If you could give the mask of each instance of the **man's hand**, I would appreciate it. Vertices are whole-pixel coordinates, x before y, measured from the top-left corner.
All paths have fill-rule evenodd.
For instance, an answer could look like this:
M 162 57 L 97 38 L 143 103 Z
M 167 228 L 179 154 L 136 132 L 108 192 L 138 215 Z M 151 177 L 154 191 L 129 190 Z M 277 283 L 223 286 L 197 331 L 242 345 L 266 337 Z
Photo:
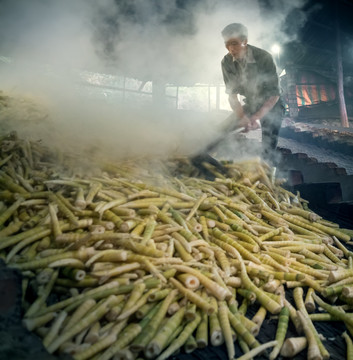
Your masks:
M 237 120 L 236 124 L 236 128 L 239 129 L 243 128 L 242 132 L 248 132 L 249 130 L 250 123 L 250 119 L 245 115 L 243 117 Z
M 260 120 L 259 118 L 255 117 L 250 117 L 249 130 L 255 130 L 259 128 L 260 128 L 261 125 Z
M 237 121 L 237 128 L 243 128 L 245 129 L 241 131 L 244 133 L 249 132 L 249 131 L 254 130 L 260 127 L 260 123 L 258 119 L 253 119 L 250 117 L 244 115 L 241 119 Z

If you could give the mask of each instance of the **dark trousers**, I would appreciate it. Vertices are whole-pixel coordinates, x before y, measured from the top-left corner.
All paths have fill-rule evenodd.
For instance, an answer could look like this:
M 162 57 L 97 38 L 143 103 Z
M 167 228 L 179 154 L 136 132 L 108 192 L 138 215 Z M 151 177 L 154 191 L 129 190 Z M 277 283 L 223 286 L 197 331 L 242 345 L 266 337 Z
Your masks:
M 268 161 L 272 160 L 273 156 L 275 156 L 275 151 L 277 147 L 279 133 L 281 126 L 284 114 L 284 107 L 279 101 L 270 112 L 263 118 L 261 122 L 262 134 L 262 154 L 264 159 Z

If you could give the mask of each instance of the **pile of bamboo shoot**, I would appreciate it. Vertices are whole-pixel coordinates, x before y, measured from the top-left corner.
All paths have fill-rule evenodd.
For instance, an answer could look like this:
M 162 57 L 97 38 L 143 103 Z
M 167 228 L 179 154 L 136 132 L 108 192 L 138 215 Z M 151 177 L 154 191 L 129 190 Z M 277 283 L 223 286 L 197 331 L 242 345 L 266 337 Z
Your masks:
M 349 243 L 353 232 L 323 219 L 309 209 L 307 201 L 284 189 L 271 174 L 271 169 L 257 159 L 226 165 L 233 176 L 226 177 L 210 167 L 216 176 L 215 182 L 182 174 L 173 177 L 167 163 L 149 162 L 145 159 L 116 164 L 100 164 L 102 171 L 87 175 L 78 173 L 71 156 L 59 156 L 36 142 L 21 140 L 13 133 L 0 138 L 0 255 L 9 266 L 20 270 L 23 276 L 23 324 L 41 337 L 48 353 L 69 353 L 76 359 L 165 359 L 179 351 L 190 352 L 197 348 L 226 344 L 228 358 L 250 359 L 271 347 L 270 360 L 280 356 L 293 356 L 307 347 L 307 359 L 329 359 L 329 354 L 314 325 L 316 321 L 342 320 L 346 326 L 347 351 L 352 352 L 353 318 L 353 272 L 352 253 L 345 243 Z M 266 316 L 278 317 L 278 329 L 271 342 L 261 344 L 256 340 Z M 285 338 L 289 321 L 294 324 L 299 337 Z M 255 303 L 259 311 L 252 317 L 247 316 L 247 307 Z M 289 302 L 286 296 L 287 289 L 293 289 L 294 303 Z M 234 341 L 238 343 L 245 355 L 235 353 Z M 186 159 L 177 159 L 179 163 L 187 164 Z M 326 311 L 317 313 L 318 306 Z M 34 291 L 37 297 L 29 300 Z

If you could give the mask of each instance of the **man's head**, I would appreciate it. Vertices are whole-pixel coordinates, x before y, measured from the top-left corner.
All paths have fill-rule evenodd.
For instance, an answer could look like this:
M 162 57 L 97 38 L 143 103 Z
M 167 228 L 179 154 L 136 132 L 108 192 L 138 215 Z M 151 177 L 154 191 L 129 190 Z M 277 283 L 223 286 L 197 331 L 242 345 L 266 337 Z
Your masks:
M 245 55 L 246 51 L 247 42 L 248 34 L 247 28 L 242 24 L 238 23 L 233 23 L 226 26 L 222 31 L 222 35 L 224 39 L 225 45 L 227 49 L 232 56 L 237 59 L 242 57 Z

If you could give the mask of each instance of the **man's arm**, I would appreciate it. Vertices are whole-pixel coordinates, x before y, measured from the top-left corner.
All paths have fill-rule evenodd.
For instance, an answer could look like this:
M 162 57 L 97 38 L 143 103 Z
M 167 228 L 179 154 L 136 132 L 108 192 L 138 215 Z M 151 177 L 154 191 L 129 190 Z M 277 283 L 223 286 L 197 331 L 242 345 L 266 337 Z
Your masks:
M 238 119 L 242 119 L 245 115 L 243 108 L 238 98 L 238 94 L 234 91 L 236 84 L 234 80 L 234 75 L 231 70 L 229 66 L 229 64 L 227 64 L 227 57 L 226 55 L 223 59 L 221 64 L 223 77 L 226 88 L 226 93 L 228 94 L 228 98 L 230 106 L 237 118 Z
M 238 98 L 237 94 L 229 94 L 229 102 L 231 107 L 233 111 L 236 115 L 238 119 L 237 125 L 240 127 L 245 127 L 244 131 L 248 131 L 251 129 L 255 129 L 259 127 L 257 120 L 261 121 L 264 116 L 273 108 L 279 99 L 279 96 L 272 96 L 267 99 L 263 104 L 258 111 L 250 116 L 247 116 L 244 112 L 243 108 Z
M 265 101 L 258 111 L 250 116 L 250 122 L 252 123 L 256 121 L 257 119 L 261 121 L 264 116 L 273 108 L 278 101 L 279 100 L 279 96 L 271 96 Z
M 237 123 L 236 124 L 238 128 L 243 127 L 245 128 L 244 132 L 250 131 L 249 130 L 252 124 L 250 118 L 246 115 L 242 106 L 238 98 L 238 94 L 229 94 L 229 99 L 228 97 L 229 103 L 231 108 L 235 114 L 237 119 Z
M 236 94 L 229 94 L 229 98 L 228 98 L 230 106 L 233 111 L 240 120 L 244 115 L 244 111 L 242 106 L 238 98 L 238 95 Z

